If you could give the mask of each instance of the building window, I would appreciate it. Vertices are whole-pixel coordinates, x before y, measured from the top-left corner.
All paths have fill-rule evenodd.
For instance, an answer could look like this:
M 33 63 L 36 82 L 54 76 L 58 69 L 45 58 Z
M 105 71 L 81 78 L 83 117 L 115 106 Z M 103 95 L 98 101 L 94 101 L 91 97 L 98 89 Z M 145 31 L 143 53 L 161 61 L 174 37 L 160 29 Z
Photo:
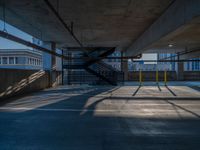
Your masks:
M 26 58 L 24 57 L 16 57 L 15 60 L 15 64 L 22 64 L 20 65 L 25 64 L 26 64 Z
M 19 57 L 15 57 L 15 64 L 19 64 Z
M 14 64 L 14 57 L 9 57 L 9 64 Z
M 191 70 L 190 69 L 190 62 L 187 62 L 187 71 Z
M 8 58 L 7 57 L 3 57 L 2 60 L 2 64 L 8 64 Z
M 192 71 L 194 71 L 195 67 L 195 65 L 193 61 L 192 63 Z
M 195 70 L 198 71 L 199 69 L 199 64 L 198 59 L 194 59 L 198 61 L 195 62 Z

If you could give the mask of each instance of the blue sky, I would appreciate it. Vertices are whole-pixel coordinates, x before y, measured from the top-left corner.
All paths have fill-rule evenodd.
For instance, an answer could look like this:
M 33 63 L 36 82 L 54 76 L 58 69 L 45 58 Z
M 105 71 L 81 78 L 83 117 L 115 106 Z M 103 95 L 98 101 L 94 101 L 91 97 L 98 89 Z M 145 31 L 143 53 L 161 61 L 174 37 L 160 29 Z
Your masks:
M 0 49 L 25 49 L 29 48 L 30 49 L 29 47 L 19 44 L 15 42 L 10 41 L 0 37 Z M 8 33 L 15 35 L 19 37 L 28 41 L 32 41 L 32 36 L 29 36 L 31 35 L 25 33 L 14 27 L 8 24 L 6 24 L 6 29 Z M 4 29 L 4 25 L 3 21 L 0 20 L 0 29 L 2 30 Z
M 0 49 L 33 49 L 31 48 L 18 43 L 5 39 L 0 37 Z M 28 41 L 32 42 L 33 37 L 30 35 L 12 26 L 8 24 L 6 24 L 6 28 L 7 32 L 18 37 L 20 37 L 20 38 L 25 40 Z M 44 69 L 50 69 L 51 65 L 51 55 L 47 53 L 43 53 L 43 61 Z M 57 64 L 57 69 L 60 70 L 61 70 L 61 59 L 58 59 L 57 62 L 58 66 Z M 4 25 L 3 21 L 0 20 L 0 30 L 4 30 Z M 58 51 L 56 52 L 61 54 L 61 51 L 57 50 Z

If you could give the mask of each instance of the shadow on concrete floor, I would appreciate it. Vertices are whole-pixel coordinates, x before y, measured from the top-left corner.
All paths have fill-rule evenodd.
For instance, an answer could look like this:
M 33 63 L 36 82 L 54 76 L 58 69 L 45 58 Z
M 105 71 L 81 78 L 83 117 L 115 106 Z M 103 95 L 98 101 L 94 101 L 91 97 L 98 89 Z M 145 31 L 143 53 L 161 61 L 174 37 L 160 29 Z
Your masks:
M 200 92 L 200 86 L 188 86 L 191 88 L 199 92 Z
M 170 101 L 166 100 L 166 102 L 170 104 L 175 108 L 177 113 L 179 114 L 179 113 L 176 108 L 178 108 L 185 111 L 186 112 L 187 112 L 199 118 L 200 118 L 200 115 L 199 115 L 196 113 L 192 111 L 190 111 L 190 110 L 176 104 Z
M 182 149 L 182 150 L 197 149 L 200 147 L 200 120 L 196 118 L 166 118 L 163 115 L 163 118 L 141 117 L 122 117 L 110 114 L 106 116 L 102 115 L 96 115 L 95 111 L 99 103 L 107 99 L 116 100 L 124 98 L 122 97 L 104 97 L 95 99 L 91 102 L 88 100 L 103 92 L 108 92 L 108 89 L 80 90 L 78 95 L 68 97 L 66 98 L 64 94 L 68 91 L 60 89 L 60 92 L 53 90 L 48 93 L 44 92 L 38 93 L 44 96 L 45 94 L 50 95 L 55 99 L 54 94 L 60 95 L 62 99 L 56 101 L 56 102 L 49 104 L 50 98 L 48 97 L 43 101 L 47 104 L 40 107 L 41 110 L 33 110 L 18 112 L 6 112 L 0 113 L 0 149 L 11 150 L 31 149 L 35 150 L 40 149 L 49 150 L 53 150 L 57 149 L 62 150 L 66 149 L 73 150 L 141 150 Z M 183 109 L 185 111 L 194 115 L 195 113 L 177 105 L 167 99 L 167 102 L 175 108 Z M 34 106 L 36 102 L 27 100 L 27 106 Z M 131 97 L 131 100 L 140 100 L 140 98 Z M 149 97 L 148 100 L 156 100 L 155 97 Z M 172 97 L 171 100 L 177 100 L 177 97 Z M 104 109 L 110 109 L 108 104 Z M 141 102 L 146 98 L 141 97 Z M 64 111 L 66 109 L 70 109 L 71 111 Z M 123 99 L 127 101 L 127 97 Z M 111 88 L 110 91 L 115 90 Z
M 168 90 L 173 96 L 177 96 L 166 84 L 165 86 Z

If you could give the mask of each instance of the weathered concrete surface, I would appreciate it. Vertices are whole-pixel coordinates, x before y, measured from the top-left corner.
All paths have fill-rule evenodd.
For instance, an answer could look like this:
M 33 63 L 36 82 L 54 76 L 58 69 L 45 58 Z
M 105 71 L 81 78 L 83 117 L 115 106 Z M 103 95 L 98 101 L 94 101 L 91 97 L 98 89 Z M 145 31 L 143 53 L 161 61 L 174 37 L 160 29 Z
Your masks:
M 1 69 L 0 72 L 0 99 L 4 99 L 12 96 L 19 95 L 31 92 L 40 90 L 49 87 L 49 73 L 41 70 L 24 70 L 6 69 Z
M 63 0 L 59 0 L 59 4 L 57 6 L 57 1 L 53 0 L 50 0 L 56 10 L 58 8 L 59 13 L 69 27 L 72 20 L 74 24 L 74 34 L 80 39 L 84 46 L 89 47 L 106 47 L 104 46 L 113 47 L 126 47 L 148 28 L 163 12 L 168 6 L 172 0 L 141 0 L 136 0 L 132 1 L 128 0 L 89 0 L 85 1 Z M 22 0 L 18 1 L 14 0 L 0 0 L 0 4 L 4 2 L 6 3 L 6 21 L 11 24 L 28 33 L 36 37 L 45 41 L 54 41 L 61 47 L 76 47 L 78 46 L 51 11 L 47 7 L 43 0 Z M 0 15 L 1 20 L 3 15 Z M 1 8 L 0 12 L 2 12 Z
M 199 36 L 200 32 L 200 1 L 198 0 L 176 0 L 168 9 L 165 13 L 154 22 L 140 37 L 130 45 L 126 52 L 126 55 L 136 55 L 140 53 L 145 51 L 152 52 L 157 52 L 164 53 L 166 52 L 171 53 L 179 51 L 183 51 L 186 47 L 189 49 L 195 49 L 200 47 L 200 40 Z M 173 45 L 173 47 L 168 47 L 169 43 Z
M 176 95 L 175 97 L 165 86 L 160 88 L 164 91 L 159 91 L 157 86 L 144 86 L 133 96 L 139 86 L 107 87 L 62 87 L 55 89 L 46 90 L 17 100 L 1 106 L 0 109 L 0 149 L 9 150 L 16 150 L 29 149 L 36 150 L 40 149 L 45 150 L 60 150 L 64 149 L 73 150 L 143 150 L 159 150 L 163 149 L 170 150 L 183 150 L 198 149 L 200 146 L 200 94 L 198 84 L 196 88 L 184 86 L 168 86 Z
M 18 95 L 20 95 L 36 91 L 50 87 L 50 82 L 49 73 L 48 71 L 38 70 L 25 70 L 7 69 L 1 69 L 0 72 L 0 99 L 6 99 L 6 98 Z M 62 80 L 61 76 L 61 72 L 56 72 L 56 80 L 54 81 L 54 85 L 60 85 Z

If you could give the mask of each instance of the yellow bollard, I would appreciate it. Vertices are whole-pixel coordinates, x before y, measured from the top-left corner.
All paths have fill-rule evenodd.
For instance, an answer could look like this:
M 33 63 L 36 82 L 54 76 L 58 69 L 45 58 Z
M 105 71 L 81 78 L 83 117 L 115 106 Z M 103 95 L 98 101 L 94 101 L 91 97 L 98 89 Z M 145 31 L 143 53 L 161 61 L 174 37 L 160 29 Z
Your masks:
M 139 73 L 139 77 L 140 87 L 142 84 L 142 71 L 140 69 Z
M 167 84 L 167 71 L 165 69 L 164 74 L 164 81 L 166 87 Z
M 156 83 L 159 84 L 159 75 L 158 77 L 159 73 L 158 75 L 158 70 L 156 70 Z

